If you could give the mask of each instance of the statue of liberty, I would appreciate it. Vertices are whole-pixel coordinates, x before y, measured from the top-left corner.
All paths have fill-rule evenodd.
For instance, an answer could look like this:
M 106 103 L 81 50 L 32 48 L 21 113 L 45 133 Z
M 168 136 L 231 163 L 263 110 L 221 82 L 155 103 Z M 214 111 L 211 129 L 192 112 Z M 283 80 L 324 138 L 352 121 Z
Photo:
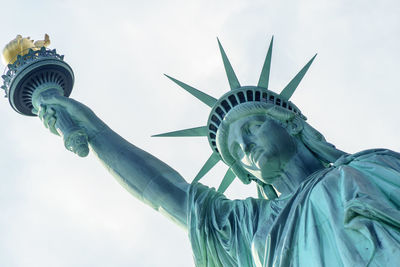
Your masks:
M 340 150 L 326 141 L 323 135 L 306 122 L 306 118 L 296 106 L 289 100 L 309 68 L 315 56 L 307 63 L 279 94 L 269 90 L 269 78 L 273 40 L 271 41 L 257 86 L 241 86 L 219 40 L 218 42 L 230 87 L 230 91 L 217 99 L 171 77 L 166 76 L 212 109 L 205 126 L 165 133 L 156 136 L 206 136 L 212 149 L 211 155 L 193 182 L 189 183 L 176 171 L 155 157 L 128 142 L 107 126 L 90 108 L 75 100 L 55 94 L 41 94 L 40 99 L 41 105 L 34 111 L 50 131 L 57 134 L 58 109 L 63 108 L 75 124 L 85 130 L 91 150 L 114 176 L 131 194 L 188 230 L 196 266 L 396 266 L 400 260 L 400 154 L 384 149 L 371 149 L 351 155 Z M 229 200 L 222 194 L 237 176 L 244 184 L 257 183 L 258 198 L 248 198 L 244 200 Z M 217 191 L 204 185 L 198 181 L 219 161 L 223 161 L 229 168 Z

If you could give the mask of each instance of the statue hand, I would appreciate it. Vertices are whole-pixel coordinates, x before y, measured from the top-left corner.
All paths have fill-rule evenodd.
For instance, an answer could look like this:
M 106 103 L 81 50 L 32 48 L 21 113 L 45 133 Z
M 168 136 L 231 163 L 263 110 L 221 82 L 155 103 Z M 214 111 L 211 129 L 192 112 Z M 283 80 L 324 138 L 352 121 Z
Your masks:
M 61 110 L 65 111 L 73 122 L 84 130 L 90 139 L 91 137 L 96 135 L 100 130 L 104 128 L 105 124 L 98 118 L 90 108 L 83 104 L 73 99 L 69 98 L 59 95 L 53 94 L 49 95 L 43 94 L 40 98 L 40 104 L 39 110 L 33 110 L 33 113 L 37 114 L 44 124 L 44 126 L 50 130 L 53 134 L 60 135 L 56 128 L 57 116 L 57 110 Z

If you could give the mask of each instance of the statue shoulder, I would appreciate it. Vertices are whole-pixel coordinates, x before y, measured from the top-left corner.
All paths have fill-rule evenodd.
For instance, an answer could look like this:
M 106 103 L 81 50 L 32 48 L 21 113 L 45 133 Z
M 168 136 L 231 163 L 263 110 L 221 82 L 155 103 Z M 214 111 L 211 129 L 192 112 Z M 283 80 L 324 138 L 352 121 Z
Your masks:
M 344 155 L 337 160 L 333 165 L 334 166 L 346 165 L 355 160 L 360 161 L 380 161 L 384 159 L 391 158 L 396 161 L 396 160 L 400 162 L 400 153 L 393 151 L 389 149 L 378 148 L 376 149 L 370 149 L 361 151 L 354 154 Z

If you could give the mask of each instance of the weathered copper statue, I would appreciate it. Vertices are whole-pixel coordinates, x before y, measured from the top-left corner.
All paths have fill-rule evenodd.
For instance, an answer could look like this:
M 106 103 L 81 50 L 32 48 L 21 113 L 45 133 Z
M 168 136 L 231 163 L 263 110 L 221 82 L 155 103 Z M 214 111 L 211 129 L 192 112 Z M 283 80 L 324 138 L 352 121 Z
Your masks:
M 52 133 L 57 133 L 58 110 L 62 108 L 87 135 L 91 150 L 122 185 L 136 197 L 167 216 L 188 230 L 197 266 L 397 266 L 400 259 L 400 154 L 384 149 L 367 150 L 351 155 L 337 149 L 325 140 L 323 136 L 306 122 L 306 118 L 289 99 L 311 64 L 314 57 L 306 65 L 278 95 L 268 89 L 272 47 L 272 40 L 260 78 L 257 86 L 241 86 L 221 45 L 220 49 L 231 90 L 218 100 L 188 85 L 170 77 L 175 82 L 207 105 L 213 109 L 205 126 L 164 134 L 159 136 L 207 136 L 213 152 L 195 180 L 191 184 L 186 181 L 173 169 L 158 159 L 125 140 L 110 128 L 88 107 L 77 101 L 58 94 L 40 94 L 40 106 L 34 111 Z M 242 200 L 229 200 L 222 193 L 236 176 L 245 183 L 257 182 L 260 197 Z M 197 181 L 221 159 L 230 167 L 217 191 L 202 184 Z

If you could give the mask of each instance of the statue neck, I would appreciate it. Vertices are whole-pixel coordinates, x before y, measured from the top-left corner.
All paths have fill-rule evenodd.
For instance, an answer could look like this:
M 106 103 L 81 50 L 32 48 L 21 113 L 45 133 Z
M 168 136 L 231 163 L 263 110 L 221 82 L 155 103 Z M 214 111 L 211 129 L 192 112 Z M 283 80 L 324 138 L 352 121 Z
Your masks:
M 283 197 L 289 195 L 295 191 L 299 186 L 303 182 L 313 173 L 324 168 L 323 164 L 316 158 L 312 152 L 307 149 L 302 142 L 297 142 L 297 152 L 289 162 L 285 165 L 280 177 L 274 181 L 272 185 L 276 188 L 275 189 L 281 193 L 280 197 Z

